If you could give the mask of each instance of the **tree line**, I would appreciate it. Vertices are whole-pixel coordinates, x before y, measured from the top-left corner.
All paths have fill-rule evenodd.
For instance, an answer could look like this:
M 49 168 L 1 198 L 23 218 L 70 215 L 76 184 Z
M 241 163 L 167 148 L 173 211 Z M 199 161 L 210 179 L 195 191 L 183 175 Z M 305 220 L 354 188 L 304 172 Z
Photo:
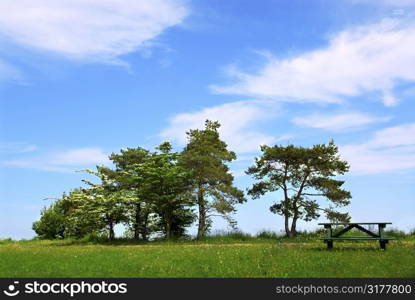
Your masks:
M 153 151 L 139 147 L 123 149 L 118 153 L 112 153 L 109 157 L 115 167 L 97 166 L 95 170 L 87 169 L 83 171 L 95 176 L 96 181 L 84 180 L 85 186 L 75 189 L 57 199 L 48 207 L 42 209 L 40 219 L 33 223 L 33 229 L 39 237 L 51 239 L 72 237 L 79 238 L 89 234 L 104 234 L 111 240 L 115 239 L 114 227 L 118 224 L 123 224 L 127 227 L 126 235 L 136 240 L 148 240 L 152 235 L 172 239 L 184 236 L 188 227 L 197 221 L 197 239 L 205 238 L 212 225 L 212 217 L 217 216 L 225 218 L 234 229 L 236 225 L 233 215 L 236 211 L 236 205 L 247 201 L 245 193 L 234 185 L 234 178 L 228 165 L 237 158 L 235 153 L 229 150 L 226 143 L 220 139 L 219 132 L 220 124 L 216 121 L 206 120 L 204 129 L 194 129 L 187 132 L 187 144 L 181 152 L 173 152 L 170 142 L 163 142 Z M 283 196 L 276 194 L 275 202 L 270 208 L 271 212 L 284 216 L 284 228 L 287 236 L 295 236 L 297 232 L 296 226 L 299 219 L 307 221 L 319 218 L 322 212 L 330 220 L 346 221 L 350 219 L 349 214 L 340 212 L 335 209 L 348 205 L 351 193 L 341 188 L 344 182 L 334 178 L 348 171 L 348 164 L 340 159 L 336 145 L 331 141 L 326 145 L 316 145 L 310 148 L 297 147 L 293 145 L 283 146 L 261 146 L 262 154 L 246 172 L 257 181 L 246 191 L 254 200 L 269 192 L 281 191 Z M 329 201 L 329 207 L 322 207 L 320 203 L 322 198 Z

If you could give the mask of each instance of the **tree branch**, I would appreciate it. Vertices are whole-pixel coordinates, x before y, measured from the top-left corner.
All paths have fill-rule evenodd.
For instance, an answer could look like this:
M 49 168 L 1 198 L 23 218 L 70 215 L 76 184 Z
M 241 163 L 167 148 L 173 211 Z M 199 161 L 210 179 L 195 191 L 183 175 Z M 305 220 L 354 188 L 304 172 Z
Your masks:
M 211 217 L 226 217 L 226 214 L 210 214 L 205 216 L 208 218 Z

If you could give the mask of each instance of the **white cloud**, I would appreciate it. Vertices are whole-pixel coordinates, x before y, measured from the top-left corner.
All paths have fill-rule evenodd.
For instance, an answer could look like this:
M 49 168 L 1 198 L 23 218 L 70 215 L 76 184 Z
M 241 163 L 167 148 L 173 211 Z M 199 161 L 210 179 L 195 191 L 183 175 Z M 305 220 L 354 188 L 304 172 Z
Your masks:
M 66 173 L 71 173 L 75 171 L 75 169 L 66 167 L 52 165 L 48 164 L 44 161 L 35 159 L 14 159 L 12 160 L 0 161 L 0 165 L 2 166 L 19 168 L 28 169 L 33 169 L 41 171 L 53 172 Z
M 242 170 L 231 170 L 231 174 L 232 174 L 234 178 L 239 178 L 245 176 L 246 176 L 245 169 L 240 169 Z
M 0 59 L 0 81 L 7 80 L 14 81 L 18 81 L 21 79 L 21 75 L 19 70 L 15 67 L 7 63 Z
M 366 114 L 360 113 L 347 113 L 334 115 L 325 115 L 317 113 L 308 116 L 296 117 L 292 119 L 292 122 L 297 125 L 307 127 L 322 129 L 330 131 L 345 131 L 349 130 L 358 129 L 370 124 L 380 122 L 388 121 L 391 118 L 385 117 L 377 117 Z
M 207 119 L 220 121 L 221 127 L 219 131 L 222 139 L 229 145 L 229 149 L 238 153 L 247 152 L 254 152 L 259 150 L 259 145 L 272 143 L 284 138 L 284 137 L 277 138 L 272 136 L 263 134 L 253 129 L 256 123 L 273 117 L 277 114 L 275 105 L 271 106 L 268 102 L 254 101 L 239 101 L 202 109 L 202 110 L 191 113 L 184 113 L 178 114 L 171 118 L 168 127 L 160 133 L 161 137 L 175 141 L 182 145 L 186 144 L 186 132 L 190 129 L 203 129 L 206 118 Z
M 350 0 L 351 3 L 360 4 L 360 3 L 364 4 L 379 5 L 387 6 L 400 7 L 411 7 L 415 6 L 415 1 L 413 0 L 375 0 L 377 1 L 369 0 Z
M 346 145 L 339 148 L 343 158 L 350 162 L 352 172 L 367 174 L 368 173 L 382 173 L 399 170 L 411 169 L 415 168 L 415 123 L 411 123 L 388 128 L 376 132 L 373 138 L 364 143 L 356 145 Z
M 249 74 L 233 69 L 229 69 L 229 75 L 237 80 L 235 84 L 227 86 L 212 86 L 213 91 L 218 93 L 246 95 L 283 101 L 316 102 L 334 103 L 344 101 L 346 97 L 359 96 L 369 92 L 379 92 L 381 99 L 385 105 L 390 106 L 396 104 L 398 100 L 394 97 L 393 90 L 397 79 L 415 82 L 415 69 L 413 65 L 415 61 L 415 23 L 408 22 L 391 19 L 386 19 L 379 23 L 348 29 L 338 33 L 330 38 L 328 46 L 322 49 L 311 51 L 290 59 L 278 59 L 274 57 L 269 58 L 267 63 L 261 68 L 257 74 Z
M 387 128 L 380 131 L 376 133 L 374 138 L 368 143 L 371 147 L 381 147 L 385 146 L 389 147 L 402 146 L 408 146 L 415 145 L 415 123 L 411 123 L 413 124 L 408 124 Z
M 181 0 L 89 0 L 1 0 L 0 5 L 0 37 L 3 36 L 21 45 L 31 48 L 49 51 L 71 58 L 84 59 L 95 61 L 116 61 L 118 56 L 132 52 L 143 47 L 169 27 L 180 24 L 187 14 L 187 9 Z
M 51 163 L 57 165 L 74 165 L 91 164 L 108 163 L 108 156 L 99 148 L 81 148 L 77 149 L 70 150 L 55 154 L 50 157 Z
M 102 164 L 108 164 L 109 162 L 108 155 L 104 153 L 102 149 L 93 147 L 91 148 L 78 148 L 65 151 L 50 153 L 46 155 L 23 159 L 17 159 L 1 161 L 0 165 L 41 170 L 43 171 L 62 172 L 71 172 L 91 165 Z
M 31 152 L 35 151 L 37 148 L 36 146 L 31 144 L 19 142 L 13 142 L 5 143 L 7 142 L 3 142 L 1 143 L 0 144 L 0 154 L 13 154 Z

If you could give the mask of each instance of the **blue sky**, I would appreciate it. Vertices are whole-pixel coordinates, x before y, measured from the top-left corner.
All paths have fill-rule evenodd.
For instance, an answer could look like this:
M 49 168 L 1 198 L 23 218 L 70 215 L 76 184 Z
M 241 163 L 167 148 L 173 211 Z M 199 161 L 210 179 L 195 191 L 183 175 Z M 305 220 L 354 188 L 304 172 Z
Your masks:
M 216 0 L 183 1 L 177 0 L 134 1 L 130 0 L 74 1 L 30 0 L 2 0 L 0 7 L 0 237 L 29 238 L 34 235 L 30 224 L 39 217 L 40 208 L 51 202 L 45 197 L 58 197 L 64 192 L 79 186 L 84 175 L 73 171 L 99 164 L 108 164 L 107 155 L 122 148 L 138 146 L 152 148 L 164 140 L 172 141 L 179 151 L 185 144 L 185 131 L 190 128 L 201 128 L 206 118 L 222 122 L 221 136 L 239 156 L 232 166 L 238 187 L 245 189 L 253 182 L 244 172 L 257 154 L 260 144 L 293 144 L 307 146 L 333 139 L 339 146 L 342 157 L 351 163 L 351 171 L 343 178 L 353 197 L 349 210 L 354 221 L 390 221 L 403 230 L 415 229 L 415 101 L 415 2 L 407 0 L 276 1 Z M 241 230 L 254 233 L 261 229 L 282 230 L 282 220 L 267 209 L 280 194 L 275 193 L 239 206 L 235 216 Z M 300 223 L 302 229 L 316 228 L 318 222 Z M 215 220 L 214 229 L 227 229 L 223 221 Z

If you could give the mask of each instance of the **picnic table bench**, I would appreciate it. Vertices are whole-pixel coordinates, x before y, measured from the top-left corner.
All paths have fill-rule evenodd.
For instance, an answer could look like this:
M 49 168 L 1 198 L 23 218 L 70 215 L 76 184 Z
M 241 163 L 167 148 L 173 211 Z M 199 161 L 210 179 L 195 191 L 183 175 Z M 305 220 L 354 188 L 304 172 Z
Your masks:
M 326 236 L 320 239 L 327 243 L 327 248 L 329 249 L 333 248 L 333 242 L 340 240 L 378 240 L 380 244 L 380 249 L 386 249 L 386 245 L 389 241 L 395 238 L 384 236 L 384 230 L 387 224 L 393 224 L 388 222 L 376 222 L 374 223 L 319 223 L 319 225 L 323 225 L 326 230 Z M 355 228 L 367 234 L 367 236 L 341 236 L 349 231 L 354 228 Z M 377 225 L 378 229 L 377 233 L 371 231 L 363 227 L 362 225 Z M 338 232 L 334 232 L 332 226 L 339 226 L 346 226 Z

